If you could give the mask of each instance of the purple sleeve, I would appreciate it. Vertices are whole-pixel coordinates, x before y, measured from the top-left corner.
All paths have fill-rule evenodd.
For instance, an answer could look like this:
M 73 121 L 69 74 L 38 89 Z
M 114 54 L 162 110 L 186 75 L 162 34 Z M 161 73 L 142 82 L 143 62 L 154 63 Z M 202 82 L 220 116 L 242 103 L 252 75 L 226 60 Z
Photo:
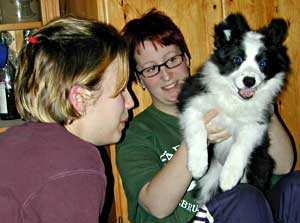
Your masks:
M 299 222 L 300 216 L 299 208 L 300 206 L 300 171 L 294 171 L 280 179 L 276 185 L 272 189 L 269 195 L 270 204 L 271 204 L 276 222 L 285 222 L 292 223 Z
M 274 223 L 272 214 L 271 209 L 268 202 L 263 193 L 253 186 L 248 184 L 243 184 L 241 183 L 232 189 L 219 194 L 216 196 L 204 206 L 200 209 L 195 218 L 193 223 L 204 222 L 227 222 L 258 223 Z
M 35 194 L 34 193 L 26 203 L 24 209 L 26 222 L 36 222 L 37 219 L 44 223 L 66 223 L 64 222 L 80 223 L 84 222 L 89 223 L 98 223 L 98 219 L 104 203 L 106 187 L 106 180 L 105 176 L 98 174 L 86 174 L 84 173 L 80 174 L 76 174 L 62 177 L 51 181 Z

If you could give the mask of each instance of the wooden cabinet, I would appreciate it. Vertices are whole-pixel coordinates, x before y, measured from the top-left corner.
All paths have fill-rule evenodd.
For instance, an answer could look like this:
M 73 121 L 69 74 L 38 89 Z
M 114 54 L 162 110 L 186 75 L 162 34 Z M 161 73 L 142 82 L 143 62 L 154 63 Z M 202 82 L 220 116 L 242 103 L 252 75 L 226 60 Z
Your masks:
M 40 27 L 47 22 L 52 19 L 60 16 L 59 4 L 59 0 L 40 0 L 41 12 L 41 21 L 31 22 L 18 23 L 8 24 L 0 24 L 0 31 L 9 31 L 12 35 L 14 38 L 14 40 L 11 46 L 16 52 L 22 46 L 23 42 L 23 30 L 31 29 L 35 29 Z M 4 131 L 7 127 L 13 126 L 21 123 L 21 121 L 19 120 L 5 121 L 0 120 L 0 132 Z
M 27 22 L 8 24 L 0 24 L 0 31 L 7 30 L 12 30 L 14 31 L 19 30 L 32 29 L 41 27 L 41 25 L 46 23 L 50 20 L 55 17 L 59 17 L 60 15 L 59 4 L 59 0 L 40 0 L 41 12 L 41 21 L 31 22 Z
M 23 40 L 22 37 L 22 31 L 28 29 L 33 29 L 41 27 L 42 25 L 46 23 L 50 20 L 56 17 L 60 16 L 59 4 L 59 0 L 40 0 L 41 12 L 41 21 L 31 22 L 18 23 L 8 24 L 0 24 L 0 31 L 5 31 L 3 30 L 15 32 L 14 33 L 15 39 L 15 43 L 17 50 L 21 45 Z

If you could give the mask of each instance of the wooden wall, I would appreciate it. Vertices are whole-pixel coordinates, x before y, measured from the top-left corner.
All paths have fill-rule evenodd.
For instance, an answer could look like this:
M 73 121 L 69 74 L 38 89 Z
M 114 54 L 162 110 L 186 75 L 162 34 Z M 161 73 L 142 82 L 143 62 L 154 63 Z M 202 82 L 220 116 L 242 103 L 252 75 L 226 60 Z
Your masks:
M 278 100 L 278 106 L 281 116 L 292 135 L 296 144 L 298 151 L 300 155 L 300 73 L 300 5 L 298 0 L 190 0 L 121 0 L 76 0 L 76 5 L 74 0 L 61 0 L 61 9 L 66 13 L 72 13 L 85 18 L 92 18 L 112 24 L 120 30 L 127 21 L 139 16 L 153 7 L 163 11 L 170 16 L 183 32 L 192 55 L 192 72 L 195 72 L 198 67 L 207 59 L 212 49 L 214 25 L 219 22 L 232 12 L 241 12 L 247 19 L 251 28 L 258 28 L 268 24 L 273 17 L 282 17 L 288 21 L 289 27 L 289 33 L 286 43 L 291 61 L 292 70 L 289 76 L 288 81 L 287 88 L 283 91 Z M 115 179 L 116 210 L 117 216 L 123 219 L 123 222 L 127 222 L 127 206 L 125 197 L 123 193 L 121 181 L 118 175 L 117 170 L 113 168 Z M 134 115 L 145 109 L 151 102 L 150 98 L 147 92 L 140 89 L 136 86 L 133 86 L 135 94 L 139 101 L 139 107 L 135 108 Z M 115 153 L 114 146 L 111 146 L 110 153 L 113 167 L 115 164 Z M 295 169 L 300 169 L 300 160 L 299 158 Z
M 300 16 L 300 5 L 297 0 L 271 0 L 267 1 L 253 0 L 179 0 L 170 2 L 169 0 L 159 0 L 155 1 L 151 0 L 128 0 L 118 1 L 112 0 L 108 2 L 104 11 L 106 14 L 103 18 L 110 23 L 121 29 L 126 22 L 133 18 L 137 17 L 151 8 L 155 7 L 165 12 L 170 16 L 183 32 L 192 55 L 192 72 L 195 72 L 198 67 L 207 59 L 212 49 L 213 37 L 213 28 L 215 24 L 219 22 L 232 12 L 241 12 L 246 18 L 252 28 L 258 28 L 268 24 L 273 17 L 282 17 L 288 21 L 289 27 L 289 34 L 286 43 L 291 61 L 292 72 L 289 75 L 287 87 L 283 91 L 278 100 L 278 108 L 282 118 L 290 131 L 293 137 L 299 152 L 300 146 L 300 69 L 300 40 L 299 36 L 300 32 L 300 26 L 299 22 Z M 135 86 L 134 90 L 140 102 L 140 106 L 135 109 L 135 114 L 144 109 L 150 102 L 148 94 Z M 300 160 L 295 168 L 300 169 Z
M 215 24 L 219 22 L 232 12 L 241 12 L 247 19 L 252 28 L 258 28 L 269 23 L 270 20 L 275 17 L 282 17 L 288 21 L 289 25 L 289 34 L 286 43 L 291 61 L 292 72 L 289 75 L 287 88 L 283 92 L 278 101 L 279 111 L 283 119 L 291 133 L 299 151 L 300 147 L 300 78 L 299 74 L 300 66 L 299 50 L 300 44 L 300 26 L 299 22 L 300 16 L 300 5 L 297 0 L 267 0 L 263 1 L 257 0 L 177 0 L 173 1 L 165 0 L 84 0 L 76 0 L 76 4 L 71 0 L 61 0 L 61 9 L 65 14 L 71 12 L 85 18 L 92 18 L 112 24 L 120 30 L 127 21 L 139 16 L 153 7 L 165 12 L 170 16 L 183 32 L 192 55 L 192 72 L 194 72 L 207 58 L 212 49 L 213 35 L 213 28 Z M 150 101 L 149 95 L 140 89 L 134 87 L 135 92 L 140 102 L 139 107 L 134 110 L 135 114 L 139 112 L 149 105 Z M 300 160 L 297 164 L 297 169 L 300 169 Z

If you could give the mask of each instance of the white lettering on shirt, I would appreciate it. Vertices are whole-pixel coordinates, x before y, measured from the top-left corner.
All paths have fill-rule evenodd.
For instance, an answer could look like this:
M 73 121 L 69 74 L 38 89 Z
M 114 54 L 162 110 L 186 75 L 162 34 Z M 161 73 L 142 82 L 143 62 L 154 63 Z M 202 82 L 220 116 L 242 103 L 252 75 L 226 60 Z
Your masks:
M 161 156 L 160 157 L 160 158 L 163 164 L 164 162 L 164 165 L 167 161 L 171 160 L 174 154 L 170 153 L 169 153 L 165 150 Z
M 192 213 L 198 212 L 200 207 L 199 206 L 199 205 L 191 203 L 183 199 L 182 199 L 179 204 L 180 207 L 185 209 L 190 212 L 194 212 Z

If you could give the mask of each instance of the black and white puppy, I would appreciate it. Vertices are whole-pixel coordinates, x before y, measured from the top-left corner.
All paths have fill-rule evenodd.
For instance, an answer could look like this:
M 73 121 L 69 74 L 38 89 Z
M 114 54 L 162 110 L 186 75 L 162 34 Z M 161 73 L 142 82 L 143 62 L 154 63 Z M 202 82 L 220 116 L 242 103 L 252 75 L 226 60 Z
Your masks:
M 232 14 L 215 27 L 214 50 L 208 61 L 202 66 L 197 74 L 187 79 L 179 96 L 178 106 L 180 113 L 180 122 L 183 132 L 183 136 L 188 149 L 188 168 L 197 182 L 199 188 L 197 197 L 200 204 L 204 204 L 220 191 L 230 190 L 240 182 L 252 184 L 265 192 L 270 184 L 270 179 L 275 164 L 268 152 L 269 143 L 268 128 L 273 111 L 273 105 L 284 84 L 286 76 L 289 70 L 289 60 L 286 48 L 283 44 L 287 31 L 287 23 L 282 19 L 273 19 L 269 25 L 255 31 L 250 29 L 242 14 Z M 203 115 L 213 108 L 218 109 L 221 113 L 211 121 L 216 125 L 227 129 L 232 136 L 222 142 L 212 145 L 212 149 L 207 149 L 207 132 L 205 124 L 201 122 Z

